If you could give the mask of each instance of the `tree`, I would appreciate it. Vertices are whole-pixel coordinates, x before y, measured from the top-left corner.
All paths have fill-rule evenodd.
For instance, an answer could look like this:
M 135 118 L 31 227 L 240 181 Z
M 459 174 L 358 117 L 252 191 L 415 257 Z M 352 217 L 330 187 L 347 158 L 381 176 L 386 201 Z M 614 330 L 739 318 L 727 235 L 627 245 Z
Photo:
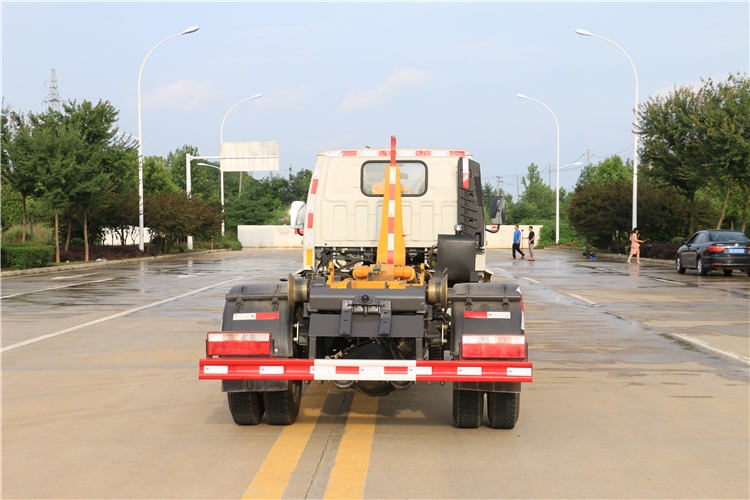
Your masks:
M 716 227 L 718 230 L 722 226 L 733 187 L 739 186 L 745 196 L 742 223 L 744 229 L 746 219 L 748 187 L 750 183 L 750 79 L 737 75 L 729 75 L 726 82 L 715 83 L 709 78 L 703 90 L 703 99 L 701 128 L 705 137 L 705 161 L 711 172 L 711 180 L 723 190 L 723 203 Z
M 704 185 L 706 177 L 705 138 L 700 128 L 701 104 L 701 91 L 694 92 L 691 87 L 680 87 L 667 97 L 651 97 L 648 102 L 639 106 L 637 130 L 640 136 L 641 146 L 639 152 L 643 166 L 641 178 L 654 180 L 657 184 L 676 186 L 690 202 L 689 232 L 693 231 L 695 225 L 696 195 L 697 190 Z
M 26 242 L 27 199 L 39 191 L 37 165 L 34 160 L 34 144 L 33 129 L 29 119 L 22 114 L 13 112 L 7 107 L 2 109 L 2 177 L 14 190 L 20 194 L 22 205 L 22 242 Z
M 156 236 L 156 240 L 162 242 L 162 251 L 168 251 L 175 242 L 184 239 L 189 235 L 201 237 L 209 237 L 219 232 L 221 221 L 221 208 L 218 204 L 205 201 L 198 197 L 188 198 L 186 191 L 179 190 L 174 192 L 166 192 L 150 194 L 145 201 L 145 210 L 146 224 Z

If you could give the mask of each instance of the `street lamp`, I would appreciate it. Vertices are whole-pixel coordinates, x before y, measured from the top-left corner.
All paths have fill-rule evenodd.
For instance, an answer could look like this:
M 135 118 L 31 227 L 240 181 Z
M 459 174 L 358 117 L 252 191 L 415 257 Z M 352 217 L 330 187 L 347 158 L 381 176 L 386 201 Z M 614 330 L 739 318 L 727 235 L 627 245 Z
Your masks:
M 223 129 L 224 123 L 228 115 L 235 107 L 244 102 L 258 98 L 262 97 L 263 94 L 256 94 L 249 98 L 244 99 L 238 102 L 229 109 L 223 118 L 220 130 L 220 142 L 223 143 Z M 242 171 L 240 171 L 239 188 L 239 194 L 241 194 L 242 180 Z M 222 186 L 223 189 L 223 183 Z
M 139 151 L 138 155 L 139 165 L 139 248 L 143 253 L 144 249 L 144 204 L 143 181 L 143 162 L 142 139 L 141 100 L 141 76 L 146 62 L 155 49 L 170 39 L 179 36 L 193 33 L 199 30 L 199 26 L 194 26 L 167 38 L 158 43 L 146 56 L 140 69 L 138 80 L 138 133 Z
M 576 29 L 575 32 L 580 35 L 602 39 L 616 46 L 627 58 L 631 65 L 635 76 L 635 105 L 634 112 L 635 116 L 634 129 L 634 142 L 633 165 L 633 191 L 632 214 L 632 228 L 637 227 L 637 181 L 638 159 L 638 153 L 637 146 L 639 137 L 637 132 L 638 114 L 638 78 L 636 69 L 630 57 L 621 47 L 611 40 L 601 36 L 596 35 L 582 29 Z
M 559 242 L 559 198 L 560 176 L 559 178 L 560 170 L 560 132 L 558 120 L 553 112 L 547 105 L 540 101 L 522 94 L 516 94 L 519 98 L 531 100 L 541 104 L 550 111 L 555 121 L 557 129 L 557 147 L 556 164 L 557 168 L 556 179 L 557 184 L 556 187 L 556 236 L 555 240 L 557 245 Z
M 206 166 L 218 169 L 220 172 L 220 191 L 222 212 L 221 231 L 222 236 L 226 235 L 225 234 L 224 207 L 225 202 L 224 197 L 224 186 L 223 171 L 220 166 L 218 166 L 206 163 L 199 163 L 196 165 L 202 166 Z M 188 186 L 188 191 L 192 190 Z

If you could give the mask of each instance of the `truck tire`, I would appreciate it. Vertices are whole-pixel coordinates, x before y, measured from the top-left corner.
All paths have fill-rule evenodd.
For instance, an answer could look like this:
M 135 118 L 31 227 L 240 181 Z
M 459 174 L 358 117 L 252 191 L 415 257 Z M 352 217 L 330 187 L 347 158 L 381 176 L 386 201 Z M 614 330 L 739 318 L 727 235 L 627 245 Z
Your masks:
M 453 418 L 457 428 L 478 428 L 483 420 L 484 412 L 484 393 L 479 391 L 453 389 Z
M 520 410 L 520 393 L 487 393 L 488 416 L 491 428 L 498 429 L 513 429 L 518 419 Z
M 291 425 L 296 419 L 298 415 L 300 406 L 302 391 L 302 381 L 289 381 L 289 388 L 285 391 L 264 392 L 263 397 L 269 424 L 274 425 Z
M 257 425 L 261 421 L 264 411 L 263 399 L 260 393 L 256 392 L 227 392 L 230 412 L 234 421 L 238 425 Z

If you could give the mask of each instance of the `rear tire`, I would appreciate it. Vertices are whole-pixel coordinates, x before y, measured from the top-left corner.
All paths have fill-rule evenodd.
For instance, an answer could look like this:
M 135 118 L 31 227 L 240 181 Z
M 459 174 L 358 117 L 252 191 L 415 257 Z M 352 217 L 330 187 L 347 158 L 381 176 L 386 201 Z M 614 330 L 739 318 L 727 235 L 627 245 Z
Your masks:
M 733 271 L 732 269 L 724 269 L 723 272 L 725 276 L 731 276 Z
M 261 421 L 264 411 L 263 399 L 260 393 L 256 392 L 227 392 L 230 412 L 234 421 L 238 425 L 257 425 Z
M 708 273 L 708 268 L 705 267 L 701 258 L 699 257 L 698 256 L 696 264 L 696 268 L 698 275 L 702 276 L 706 276 Z
M 484 414 L 484 393 L 479 391 L 461 390 L 453 389 L 453 418 L 458 428 L 478 428 L 481 424 Z
M 487 409 L 491 428 L 498 429 L 513 429 L 518 419 L 520 411 L 520 393 L 487 393 Z
M 289 381 L 289 386 L 287 390 L 283 391 L 263 392 L 263 398 L 266 412 L 269 424 L 274 425 L 291 425 L 296 419 L 298 415 L 300 406 L 302 391 L 302 381 Z
M 686 268 L 681 266 L 681 257 L 678 255 L 676 258 L 676 269 L 679 274 L 683 274 L 686 272 Z

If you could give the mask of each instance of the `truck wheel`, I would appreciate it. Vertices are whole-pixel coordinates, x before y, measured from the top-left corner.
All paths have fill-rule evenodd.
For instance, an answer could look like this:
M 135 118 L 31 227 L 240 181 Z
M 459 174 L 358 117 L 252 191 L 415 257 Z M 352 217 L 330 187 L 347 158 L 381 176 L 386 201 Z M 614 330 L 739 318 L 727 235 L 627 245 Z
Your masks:
M 289 381 L 289 388 L 284 391 L 263 392 L 263 396 L 268 422 L 272 425 L 291 425 L 295 421 L 299 411 L 302 392 L 302 381 Z
M 488 416 L 491 428 L 498 429 L 513 429 L 518 419 L 520 408 L 520 393 L 487 393 Z
M 453 418 L 458 428 L 478 428 L 483 420 L 484 412 L 484 393 L 479 391 L 461 390 L 453 389 Z
M 260 393 L 256 392 L 227 392 L 230 412 L 234 421 L 238 425 L 257 425 L 261 421 L 264 411 L 263 399 Z

